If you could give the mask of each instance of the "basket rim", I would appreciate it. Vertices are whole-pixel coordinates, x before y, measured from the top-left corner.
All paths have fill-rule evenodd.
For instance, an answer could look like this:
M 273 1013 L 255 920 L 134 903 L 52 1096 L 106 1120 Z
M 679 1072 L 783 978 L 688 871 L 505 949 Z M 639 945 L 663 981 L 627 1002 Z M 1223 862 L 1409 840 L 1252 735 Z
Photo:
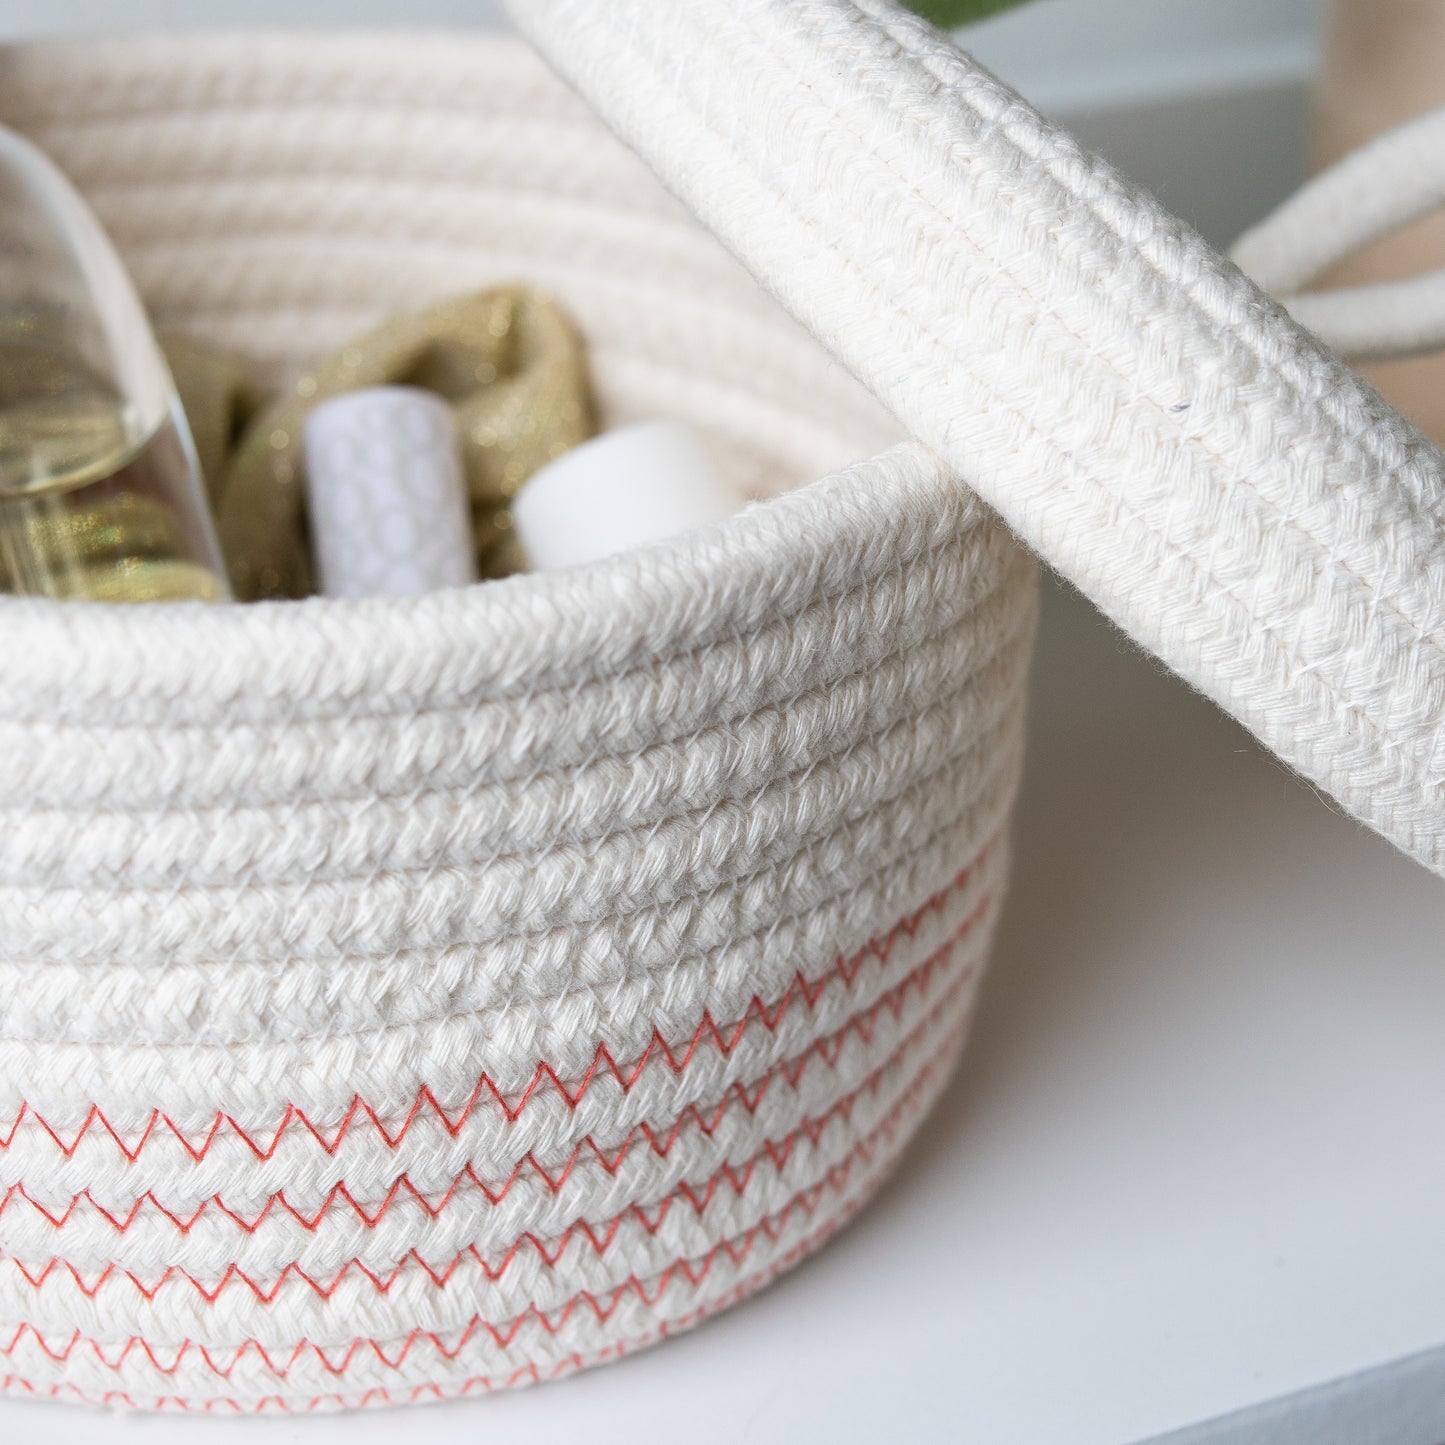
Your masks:
M 530 573 L 412 597 L 324 598 L 226 604 L 187 602 L 134 605 L 0 596 L 0 720 L 83 719 L 86 706 L 104 706 L 111 725 L 159 701 L 172 721 L 234 718 L 234 705 L 244 699 L 250 711 L 292 707 L 303 692 L 309 708 L 456 701 L 583 681 L 704 646 L 858 585 L 944 545 L 962 527 L 982 523 L 987 510 L 922 443 L 905 442 L 774 498 L 750 504 L 720 523 L 590 564 L 548 573 Z

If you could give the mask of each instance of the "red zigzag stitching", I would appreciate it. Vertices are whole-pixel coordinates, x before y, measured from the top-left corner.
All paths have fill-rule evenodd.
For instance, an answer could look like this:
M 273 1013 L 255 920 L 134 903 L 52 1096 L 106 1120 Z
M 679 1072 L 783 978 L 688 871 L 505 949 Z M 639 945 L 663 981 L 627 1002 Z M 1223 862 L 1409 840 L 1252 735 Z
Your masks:
M 110 1279 L 127 1280 L 146 1300 L 153 1300 L 171 1279 L 187 1282 L 210 1305 L 230 1286 L 245 1286 L 260 1303 L 273 1304 L 289 1279 L 300 1281 L 322 1299 L 327 1299 L 353 1271 L 369 1281 L 378 1293 L 385 1294 L 413 1263 L 441 1290 L 468 1260 L 474 1263 L 489 1282 L 500 1281 L 522 1249 L 533 1250 L 547 1270 L 555 1270 L 574 1238 L 591 1248 L 600 1259 L 610 1248 L 624 1222 L 633 1217 L 654 1238 L 675 1205 L 687 1203 L 700 1218 L 724 1184 L 740 1199 L 765 1159 L 780 1172 L 803 1137 L 815 1146 L 834 1118 L 850 1118 L 857 1102 L 865 1093 L 876 1092 L 884 1075 L 914 1047 L 930 1021 L 926 1018 L 863 1083 L 832 1105 L 824 1114 L 804 1121 L 780 1141 L 769 1141 L 741 1164 L 725 1162 L 699 1186 L 685 1180 L 650 1209 L 634 1203 L 602 1226 L 575 1220 L 550 1246 L 529 1231 L 513 1242 L 499 1262 L 492 1265 L 474 1243 L 435 1267 L 413 1248 L 386 1275 L 379 1275 L 356 1258 L 346 1262 L 328 1282 L 315 1279 L 296 1263 L 288 1263 L 269 1287 L 263 1287 L 232 1262 L 213 1286 L 179 1267 L 170 1265 L 154 1283 L 147 1285 L 129 1270 L 111 1263 L 90 1283 L 69 1261 L 53 1256 L 36 1275 L 12 1256 L 6 1257 L 24 1279 L 38 1291 L 56 1274 L 67 1276 L 83 1295 L 93 1299 Z M 937 1068 L 957 1043 L 961 1030 L 954 1029 L 931 1052 L 919 1068 Z M 948 993 L 955 993 L 967 975 L 960 975 Z M 887 1117 L 891 1118 L 899 1106 L 895 1103 Z
M 711 1040 L 725 1058 L 735 1049 L 750 1023 L 757 1021 L 771 1033 L 799 999 L 811 1008 L 834 978 L 850 986 L 869 957 L 886 963 L 899 936 L 913 936 L 928 913 L 940 911 L 951 896 L 964 887 L 995 845 L 990 839 L 946 887 L 934 894 L 914 913 L 900 920 L 881 941 L 872 940 L 850 959 L 840 954 L 829 969 L 811 981 L 798 972 L 782 997 L 770 1007 L 754 994 L 740 1021 L 725 1031 L 706 1013 L 680 1057 L 657 1031 L 630 1069 L 618 1064 L 605 1044 L 600 1044 L 579 1083 L 571 1091 L 548 1063 L 542 1062 L 513 1104 L 484 1073 L 454 1119 L 426 1085 L 421 1088 L 396 1134 L 389 1133 L 378 1112 L 356 1094 L 330 1139 L 299 1108 L 288 1104 L 268 1146 L 263 1146 L 228 1114 L 218 1112 L 198 1145 L 165 1114 L 154 1110 L 132 1146 L 94 1104 L 69 1143 L 24 1100 L 7 1132 L 0 1136 L 0 1150 L 8 1149 L 25 1119 L 29 1118 L 50 1137 L 61 1152 L 69 1158 L 92 1128 L 101 1128 L 132 1163 L 158 1129 L 165 1128 L 198 1163 L 225 1127 L 240 1139 L 259 1161 L 270 1160 L 289 1127 L 302 1127 L 327 1154 L 333 1154 L 356 1121 L 367 1120 L 390 1148 L 397 1148 L 419 1115 L 428 1110 L 454 1138 L 479 1102 L 489 1096 L 510 1123 L 515 1122 L 535 1093 L 549 1083 L 574 1112 L 598 1075 L 610 1074 L 627 1093 L 655 1057 L 675 1074 L 682 1072 L 705 1041 Z
M 246 1404 L 231 1396 L 214 1396 L 194 1403 L 182 1396 L 156 1396 L 140 1404 L 127 1391 L 107 1390 L 95 1396 L 68 1381 L 41 1387 L 16 1374 L 0 1375 L 0 1389 L 57 1399 L 63 1396 L 86 1403 L 150 1410 L 176 1409 L 184 1413 L 212 1413 L 224 1408 L 236 1414 L 314 1413 L 332 1409 L 459 1398 L 480 1392 L 490 1393 L 559 1378 L 580 1369 L 621 1358 L 688 1329 L 757 1292 L 826 1242 L 867 1201 L 867 1195 L 845 1202 L 839 1213 L 768 1266 L 714 1300 L 628 1340 L 614 1342 L 587 1353 L 573 1351 L 544 1370 L 532 1361 L 498 1381 L 487 1375 L 470 1376 L 451 1388 L 430 1381 L 399 1391 L 374 1385 L 352 1398 L 337 1392 L 313 1396 L 295 1405 L 281 1395 L 261 1396 Z
M 46 1357 L 64 1364 L 78 1345 L 87 1347 L 99 1363 L 118 1373 L 133 1350 L 141 1352 L 160 1374 L 175 1375 L 187 1353 L 198 1353 L 208 1371 L 227 1380 L 247 1353 L 257 1355 L 270 1373 L 284 1380 L 301 1356 L 313 1354 L 327 1373 L 341 1378 L 359 1353 L 369 1350 L 383 1367 L 400 1370 L 417 1344 L 428 1341 L 442 1358 L 454 1360 L 472 1339 L 484 1333 L 499 1349 L 510 1346 L 530 1320 L 551 1336 L 557 1334 L 577 1310 L 589 1310 L 599 1323 L 606 1323 L 629 1296 L 648 1306 L 658 1303 L 673 1279 L 681 1276 L 695 1289 L 704 1282 L 719 1259 L 741 1264 L 759 1238 L 775 1239 L 793 1211 L 812 1215 L 827 1194 L 842 1192 L 855 1166 L 870 1162 L 881 1141 L 893 1138 L 907 1106 L 914 1104 L 937 1070 L 931 1061 L 925 1064 L 887 1118 L 817 1183 L 790 1200 L 781 1211 L 751 1228 L 739 1239 L 720 1242 L 698 1260 L 677 1259 L 648 1283 L 633 1275 L 613 1289 L 605 1304 L 588 1290 L 581 1291 L 552 1313 L 532 1304 L 502 1329 L 474 1315 L 452 1345 L 445 1344 L 435 1331 L 417 1328 L 404 1337 L 394 1358 L 377 1339 L 361 1338 L 349 1342 L 339 1363 L 334 1363 L 321 1346 L 302 1339 L 279 1366 L 262 1343 L 250 1339 L 234 1350 L 229 1364 L 219 1366 L 206 1345 L 189 1339 L 180 1342 L 169 1364 L 163 1364 L 147 1339 L 132 1335 L 113 1360 L 106 1357 L 102 1343 L 74 1332 L 64 1347 L 55 1350 L 32 1324 L 20 1323 L 0 1354 L 12 1355 L 25 1337 L 32 1337 Z
M 551 1171 L 529 1151 L 516 1164 L 500 1186 L 488 1186 L 468 1162 L 435 1204 L 402 1173 L 381 1203 L 369 1208 L 354 1197 L 343 1181 L 334 1186 L 313 1214 L 308 1215 L 291 1204 L 283 1190 L 273 1194 L 250 1220 L 228 1207 L 218 1194 L 202 1202 L 184 1219 L 147 1191 L 121 1216 L 95 1201 L 88 1188 L 73 1197 L 59 1214 L 30 1197 L 22 1181 L 9 1186 L 0 1198 L 0 1216 L 17 1201 L 28 1205 L 56 1228 L 64 1227 L 80 1204 L 88 1204 L 120 1234 L 130 1228 L 144 1206 L 152 1207 L 185 1234 L 212 1208 L 222 1213 L 246 1233 L 254 1233 L 275 1210 L 283 1211 L 305 1230 L 314 1231 L 334 1207 L 349 1207 L 367 1228 L 374 1228 L 402 1195 L 420 1204 L 432 1218 L 438 1217 L 466 1184 L 476 1189 L 493 1205 L 503 1202 L 525 1169 L 530 1169 L 551 1193 L 560 1193 L 584 1154 L 594 1158 L 607 1173 L 615 1176 L 639 1140 L 665 1158 L 684 1129 L 693 1124 L 709 1137 L 735 1100 L 754 1115 L 775 1080 L 782 1078 L 795 1090 L 808 1064 L 815 1058 L 833 1068 L 850 1033 L 871 1043 L 879 1017 L 886 1011 L 897 1017 L 911 988 L 926 994 L 935 973 L 947 964 L 956 945 L 972 931 L 992 900 L 987 895 L 953 935 L 933 954 L 863 1012 L 848 1019 L 835 1035 L 814 1041 L 802 1055 L 775 1064 L 757 1081 L 732 1084 L 706 1117 L 696 1104 L 690 1104 L 662 1135 L 647 1120 L 635 1126 L 610 1152 L 587 1135 L 577 1142 L 564 1162 Z

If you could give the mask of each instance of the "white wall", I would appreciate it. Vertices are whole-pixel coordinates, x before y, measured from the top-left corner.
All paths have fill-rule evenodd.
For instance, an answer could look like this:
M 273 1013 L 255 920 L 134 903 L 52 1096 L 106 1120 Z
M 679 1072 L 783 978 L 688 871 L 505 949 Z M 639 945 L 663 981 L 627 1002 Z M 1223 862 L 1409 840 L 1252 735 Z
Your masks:
M 968 30 L 967 43 L 977 56 L 1043 108 L 1076 110 L 1172 95 L 1276 82 L 1285 76 L 1296 80 L 1316 67 L 1322 0 L 1039 0 Z
M 1318 0 L 1035 0 L 1032 4 L 973 28 L 969 42 L 986 62 L 1045 106 L 1075 107 L 1114 103 L 1126 97 L 1213 86 L 1221 80 L 1300 73 L 1311 63 Z M 212 24 L 338 23 L 497 24 L 497 12 L 490 0 L 49 0 L 0 0 L 0 36 Z

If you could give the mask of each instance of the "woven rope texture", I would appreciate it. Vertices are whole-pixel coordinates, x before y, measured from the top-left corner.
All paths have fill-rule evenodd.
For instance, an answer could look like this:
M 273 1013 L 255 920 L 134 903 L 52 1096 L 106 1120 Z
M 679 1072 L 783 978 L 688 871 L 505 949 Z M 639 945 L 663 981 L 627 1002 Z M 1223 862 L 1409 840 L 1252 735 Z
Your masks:
M 1276 753 L 1427 867 L 1445 873 L 1445 456 L 1197 235 L 1034 111 L 931 27 L 886 0 L 508 0 L 517 23 L 691 208 L 924 441 L 932 445 L 1034 547 L 1143 644 L 1246 724 Z
M 151 1408 L 304 1409 L 442 1397 L 541 1380 L 666 1337 L 754 1290 L 825 1239 L 870 1195 L 941 1086 L 962 1040 L 1004 883 L 1034 599 L 1033 565 L 986 509 L 872 403 L 540 65 L 510 42 L 392 37 L 211 39 L 8 50 L 0 54 L 0 111 L 48 147 L 96 204 L 161 321 L 243 349 L 277 381 L 393 310 L 520 276 L 555 292 L 581 321 L 611 421 L 663 414 L 691 420 L 756 496 L 783 495 L 697 537 L 590 568 L 410 599 L 137 609 L 0 600 L 0 1373 L 7 1390 Z

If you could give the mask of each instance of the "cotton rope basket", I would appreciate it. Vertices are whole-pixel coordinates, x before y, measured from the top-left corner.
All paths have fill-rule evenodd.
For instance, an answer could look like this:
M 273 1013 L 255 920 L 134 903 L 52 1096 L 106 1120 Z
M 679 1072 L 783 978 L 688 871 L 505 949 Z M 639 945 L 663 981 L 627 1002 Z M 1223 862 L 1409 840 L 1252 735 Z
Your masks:
M 609 421 L 667 413 L 694 421 L 762 504 L 709 532 L 591 568 L 403 601 L 125 609 L 0 601 L 0 1373 L 10 1391 L 146 1407 L 311 1408 L 430 1399 L 543 1380 L 658 1340 L 741 1298 L 825 1240 L 876 1188 L 938 1090 L 961 1043 L 1003 887 L 1034 599 L 1032 562 L 980 497 L 1142 642 L 1252 726 L 1282 757 L 1432 868 L 1445 866 L 1438 729 L 1445 697 L 1441 455 L 1236 270 L 926 27 L 881 0 L 515 0 L 516 21 L 687 209 L 514 41 L 252 36 L 0 52 L 0 113 L 46 145 L 94 201 L 161 320 L 251 353 L 282 383 L 306 360 L 395 309 L 520 275 L 559 294 L 587 331 Z
M 0 1166 L 0 1371 L 9 1390 L 140 1406 L 305 1407 L 424 1399 L 540 1380 L 665 1337 L 750 1292 L 823 1241 L 871 1194 L 935 1097 L 961 1041 L 1004 883 L 1034 599 L 1033 567 L 995 519 L 860 391 L 517 41 L 312 37 L 13 50 L 3 58 L 5 115 L 51 151 L 96 205 L 160 320 L 264 358 L 278 378 L 391 312 L 520 276 L 559 295 L 585 328 L 609 420 L 669 414 L 695 422 L 756 495 L 831 476 L 695 540 L 590 569 L 398 601 L 127 609 L 5 601 L 1 607 Z

